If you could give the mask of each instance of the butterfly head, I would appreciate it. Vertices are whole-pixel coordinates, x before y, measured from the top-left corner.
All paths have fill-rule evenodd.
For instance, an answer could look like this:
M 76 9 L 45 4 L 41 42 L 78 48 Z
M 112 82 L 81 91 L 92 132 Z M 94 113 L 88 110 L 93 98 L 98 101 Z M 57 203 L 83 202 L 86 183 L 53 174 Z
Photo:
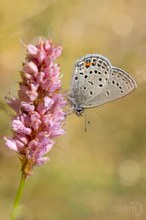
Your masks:
M 67 98 L 69 102 L 74 113 L 78 116 L 82 116 L 83 114 L 84 109 L 79 103 L 76 99 L 69 94 L 68 94 Z
M 83 107 L 79 106 L 75 104 L 73 105 L 73 109 L 76 115 L 79 116 L 83 116 Z

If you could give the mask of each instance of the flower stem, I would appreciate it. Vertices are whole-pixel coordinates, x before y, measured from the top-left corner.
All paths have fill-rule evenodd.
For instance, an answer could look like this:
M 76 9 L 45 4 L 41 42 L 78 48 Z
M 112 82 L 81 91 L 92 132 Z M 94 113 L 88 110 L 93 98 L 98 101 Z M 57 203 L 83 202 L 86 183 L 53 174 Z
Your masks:
M 14 201 L 13 208 L 11 215 L 11 220 L 15 220 L 16 219 L 17 211 L 19 204 L 23 191 L 25 183 L 26 177 L 26 176 L 23 172 L 22 174 L 19 186 L 17 192 L 16 196 Z

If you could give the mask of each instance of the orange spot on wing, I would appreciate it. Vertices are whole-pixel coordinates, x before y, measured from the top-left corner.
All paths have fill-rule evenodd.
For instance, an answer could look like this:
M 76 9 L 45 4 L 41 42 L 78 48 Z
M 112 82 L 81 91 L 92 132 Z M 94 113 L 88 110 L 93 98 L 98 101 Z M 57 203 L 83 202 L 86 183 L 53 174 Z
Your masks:
M 86 62 L 84 63 L 85 67 L 89 67 L 91 64 L 91 62 Z

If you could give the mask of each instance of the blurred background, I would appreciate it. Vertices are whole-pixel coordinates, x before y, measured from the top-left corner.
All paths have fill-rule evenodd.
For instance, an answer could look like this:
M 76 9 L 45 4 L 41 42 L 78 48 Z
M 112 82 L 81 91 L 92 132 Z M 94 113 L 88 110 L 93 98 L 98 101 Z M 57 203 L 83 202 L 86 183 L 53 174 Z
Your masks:
M 77 58 L 89 53 L 98 53 L 108 57 L 113 65 L 122 68 L 132 75 L 139 87 L 130 95 L 120 100 L 86 111 L 87 118 L 90 122 L 85 133 L 84 128 L 84 119 L 73 114 L 67 118 L 65 126 L 66 134 L 56 139 L 56 143 L 49 155 L 51 160 L 47 165 L 34 169 L 34 174 L 27 180 L 20 209 L 20 220 L 63 220 L 67 219 L 72 220 L 119 220 L 146 219 L 145 209 L 146 203 L 146 103 L 145 99 L 146 95 L 146 1 L 131 0 L 44 0 L 20 1 L 16 0 L 10 1 L 6 0 L 0 2 L 0 101 L 4 104 L 4 97 L 10 93 L 16 97 L 17 93 L 19 76 L 19 71 L 25 56 L 25 50 L 20 43 L 20 39 L 27 44 L 32 43 L 40 36 L 52 39 L 55 43 L 63 46 L 62 56 L 56 61 L 61 64 L 63 76 L 63 88 L 66 92 L 69 88 L 74 62 Z M 0 219 L 8 220 L 20 178 L 20 164 L 16 155 L 5 147 L 2 136 L 12 134 L 9 127 L 10 119 L 4 106 L 0 103 L 0 116 L 1 120 L 0 129 Z

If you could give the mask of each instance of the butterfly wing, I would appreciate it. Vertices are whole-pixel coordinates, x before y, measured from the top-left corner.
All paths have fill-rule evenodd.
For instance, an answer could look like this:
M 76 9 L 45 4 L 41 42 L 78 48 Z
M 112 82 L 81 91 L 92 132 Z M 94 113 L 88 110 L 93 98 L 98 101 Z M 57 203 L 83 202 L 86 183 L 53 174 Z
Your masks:
M 110 78 L 108 82 L 106 87 L 104 88 L 103 89 L 101 93 L 96 95 L 90 100 L 86 100 L 86 101 L 82 106 L 83 108 L 87 108 L 99 106 L 112 101 L 116 100 L 125 96 L 132 92 L 136 87 L 137 86 L 136 83 L 132 77 L 122 69 L 116 67 L 112 67 L 111 77 Z
M 112 67 L 108 59 L 105 57 L 101 55 L 95 54 L 91 54 L 93 55 L 87 55 L 76 62 L 72 80 L 71 91 L 70 95 L 74 100 L 75 103 L 81 106 L 86 105 L 86 101 L 91 101 L 94 96 L 100 94 L 107 85 L 108 82 L 111 74 Z

